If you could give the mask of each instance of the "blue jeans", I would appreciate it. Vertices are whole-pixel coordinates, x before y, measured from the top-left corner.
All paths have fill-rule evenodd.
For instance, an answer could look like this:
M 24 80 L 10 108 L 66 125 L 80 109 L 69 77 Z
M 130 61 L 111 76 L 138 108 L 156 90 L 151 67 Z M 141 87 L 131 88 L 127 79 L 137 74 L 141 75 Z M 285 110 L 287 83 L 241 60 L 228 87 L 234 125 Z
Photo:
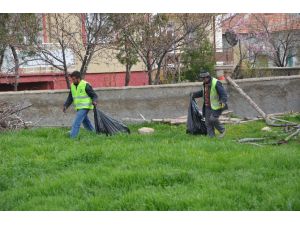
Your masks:
M 87 115 L 89 111 L 89 109 L 81 109 L 77 111 L 76 116 L 72 125 L 71 134 L 70 132 L 70 137 L 73 138 L 77 137 L 77 135 L 78 135 L 81 123 L 83 124 L 84 128 L 88 130 L 89 131 L 93 131 L 95 130 L 89 119 Z

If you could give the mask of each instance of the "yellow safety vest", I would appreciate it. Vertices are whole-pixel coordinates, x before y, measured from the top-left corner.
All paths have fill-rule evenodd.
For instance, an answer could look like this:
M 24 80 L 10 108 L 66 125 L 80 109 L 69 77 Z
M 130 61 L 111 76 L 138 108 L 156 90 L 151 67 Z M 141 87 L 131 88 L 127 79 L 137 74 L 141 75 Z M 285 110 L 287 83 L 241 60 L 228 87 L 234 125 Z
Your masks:
M 218 80 L 216 78 L 212 78 L 211 84 L 210 95 L 210 100 L 211 108 L 214 110 L 218 110 L 222 108 L 221 103 L 219 99 L 219 96 L 216 89 L 216 85 Z
M 83 109 L 93 109 L 94 107 L 92 103 L 92 99 L 88 96 L 85 90 L 86 90 L 87 81 L 81 80 L 77 87 L 72 83 L 71 88 L 71 92 L 73 99 L 73 103 L 75 107 L 76 110 Z

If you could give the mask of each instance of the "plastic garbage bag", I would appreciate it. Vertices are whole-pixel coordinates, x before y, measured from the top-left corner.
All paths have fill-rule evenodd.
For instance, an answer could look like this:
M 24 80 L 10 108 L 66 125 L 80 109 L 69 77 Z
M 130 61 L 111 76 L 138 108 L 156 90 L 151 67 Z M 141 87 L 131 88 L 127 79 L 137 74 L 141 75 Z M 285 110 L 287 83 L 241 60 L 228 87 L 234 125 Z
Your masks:
M 190 104 L 188 110 L 187 124 L 187 128 L 186 133 L 192 134 L 196 135 L 194 134 L 206 135 L 207 133 L 207 129 L 205 123 L 205 119 L 202 114 L 195 100 L 191 96 L 190 100 Z
M 94 117 L 95 127 L 96 133 L 101 134 L 112 135 L 118 133 L 124 132 L 125 133 L 130 133 L 130 131 L 128 127 L 124 124 L 121 122 L 114 119 L 95 107 L 94 108 Z

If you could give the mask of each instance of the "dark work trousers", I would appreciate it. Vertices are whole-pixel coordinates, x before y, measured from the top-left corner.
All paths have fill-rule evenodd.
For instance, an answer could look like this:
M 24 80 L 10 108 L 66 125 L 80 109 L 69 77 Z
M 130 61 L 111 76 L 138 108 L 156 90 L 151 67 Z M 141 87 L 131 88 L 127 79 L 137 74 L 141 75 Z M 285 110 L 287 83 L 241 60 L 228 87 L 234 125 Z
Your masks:
M 221 115 L 222 111 L 220 110 L 213 110 L 209 107 L 205 107 L 205 123 L 207 128 L 207 132 L 209 137 L 214 137 L 215 135 L 215 129 L 216 129 L 221 133 L 223 133 L 225 130 L 224 126 L 223 126 L 219 120 L 219 116 Z

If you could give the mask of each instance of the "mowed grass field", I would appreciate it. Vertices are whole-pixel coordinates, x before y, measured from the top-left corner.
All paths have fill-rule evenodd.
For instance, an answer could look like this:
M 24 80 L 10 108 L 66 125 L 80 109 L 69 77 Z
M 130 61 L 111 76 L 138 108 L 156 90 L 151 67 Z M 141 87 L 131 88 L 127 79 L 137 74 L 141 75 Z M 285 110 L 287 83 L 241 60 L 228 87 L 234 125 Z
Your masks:
M 0 133 L 0 210 L 300 210 L 300 139 L 292 140 L 287 144 L 276 146 L 269 145 L 261 147 L 236 143 L 237 138 L 267 136 L 271 139 L 281 132 L 279 127 L 270 132 L 264 132 L 260 129 L 265 126 L 263 122 L 252 122 L 247 124 L 227 126 L 227 136 L 222 140 L 199 136 L 192 136 L 185 133 L 185 126 L 173 126 L 157 124 L 146 124 L 155 129 L 155 133 L 148 136 L 139 135 L 137 131 L 142 125 L 131 125 L 132 135 L 101 136 L 81 130 L 79 139 L 69 140 L 66 129 L 35 129 Z M 300 121 L 299 115 L 292 120 Z

